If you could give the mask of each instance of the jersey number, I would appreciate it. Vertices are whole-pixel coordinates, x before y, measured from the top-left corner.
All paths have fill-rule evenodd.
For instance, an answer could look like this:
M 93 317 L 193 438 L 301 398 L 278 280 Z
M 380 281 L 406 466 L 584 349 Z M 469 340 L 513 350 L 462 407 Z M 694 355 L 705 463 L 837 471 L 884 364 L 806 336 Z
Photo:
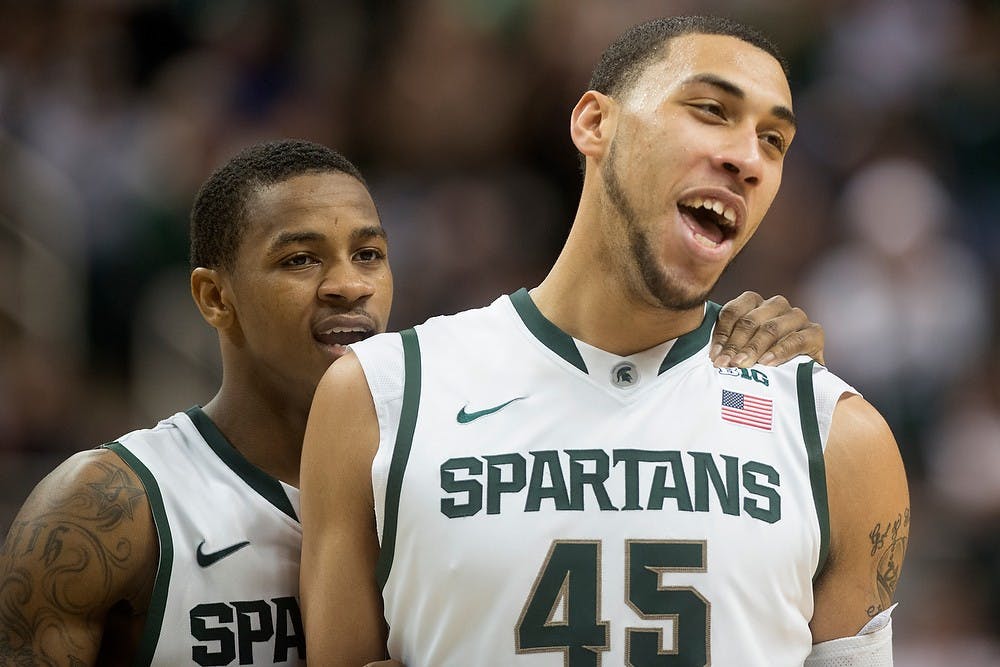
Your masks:
M 628 540 L 626 544 L 626 566 L 625 579 L 626 599 L 641 620 L 672 619 L 673 638 L 669 649 L 663 649 L 663 628 L 625 628 L 625 663 L 635 667 L 703 667 L 709 663 L 708 635 L 710 603 L 692 587 L 660 586 L 660 574 L 668 572 L 705 572 L 706 543 L 702 541 L 666 541 Z M 556 541 L 552 544 L 515 629 L 516 652 L 563 652 L 567 667 L 597 667 L 600 663 L 600 652 L 610 648 L 608 623 L 600 620 L 601 580 L 601 543 L 597 541 Z

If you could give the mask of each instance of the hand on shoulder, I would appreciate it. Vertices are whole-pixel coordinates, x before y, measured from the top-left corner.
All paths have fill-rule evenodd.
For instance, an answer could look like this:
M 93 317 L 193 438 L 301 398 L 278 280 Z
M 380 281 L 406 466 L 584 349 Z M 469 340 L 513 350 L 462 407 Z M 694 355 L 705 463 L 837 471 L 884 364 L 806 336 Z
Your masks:
M 780 295 L 765 299 L 755 292 L 747 291 L 725 304 L 719 314 L 717 324 L 713 332 L 710 356 L 717 367 L 737 366 L 745 369 L 757 363 L 764 365 L 778 365 L 800 355 L 808 355 L 823 365 L 825 336 L 822 326 L 811 321 L 801 308 L 792 307 L 786 298 Z

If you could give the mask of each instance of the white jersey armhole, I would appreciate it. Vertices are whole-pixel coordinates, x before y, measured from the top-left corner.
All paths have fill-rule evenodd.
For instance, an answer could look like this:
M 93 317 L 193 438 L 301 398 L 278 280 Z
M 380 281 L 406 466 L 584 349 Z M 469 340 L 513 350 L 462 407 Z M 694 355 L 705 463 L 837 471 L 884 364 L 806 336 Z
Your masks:
M 377 533 L 380 543 L 383 537 L 385 497 L 389 467 L 399 426 L 404 384 L 404 358 L 400 334 L 392 333 L 379 335 L 351 346 L 361 364 L 375 407 L 379 429 L 379 443 L 372 465 L 371 472 Z
M 845 395 L 853 394 L 861 396 L 858 390 L 828 370 L 817 362 L 813 368 L 813 376 L 814 394 L 817 418 L 821 441 L 825 449 L 832 423 L 833 416 L 838 402 Z

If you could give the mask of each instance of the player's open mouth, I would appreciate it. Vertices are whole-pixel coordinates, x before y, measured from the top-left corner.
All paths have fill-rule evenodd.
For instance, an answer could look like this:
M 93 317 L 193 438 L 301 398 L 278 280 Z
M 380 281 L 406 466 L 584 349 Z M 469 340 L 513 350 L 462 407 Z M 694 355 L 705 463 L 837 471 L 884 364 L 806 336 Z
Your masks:
M 701 245 L 710 249 L 716 249 L 725 241 L 734 237 L 738 229 L 738 210 L 720 200 L 709 196 L 692 196 L 678 202 L 678 208 L 688 222 L 695 240 Z
M 360 341 L 372 336 L 374 334 L 374 330 L 368 327 L 359 327 L 333 327 L 326 330 L 316 332 L 314 336 L 318 342 L 328 345 L 335 345 L 346 346 Z

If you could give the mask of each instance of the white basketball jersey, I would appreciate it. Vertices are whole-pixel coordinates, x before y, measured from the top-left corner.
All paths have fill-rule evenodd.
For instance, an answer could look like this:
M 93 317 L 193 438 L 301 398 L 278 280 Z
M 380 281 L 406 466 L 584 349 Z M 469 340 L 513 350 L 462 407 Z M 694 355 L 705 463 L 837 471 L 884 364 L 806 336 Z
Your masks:
M 205 413 L 197 407 L 161 421 L 155 428 L 134 431 L 105 446 L 118 454 L 140 478 L 151 506 L 159 541 L 159 565 L 136 665 L 305 665 L 305 644 L 298 599 L 301 528 L 298 518 L 298 490 L 258 470 L 233 448 Z
M 381 434 L 372 472 L 381 552 L 377 575 L 382 588 L 390 654 L 410 667 L 482 666 L 711 665 L 727 667 L 801 667 L 811 648 L 812 582 L 825 560 L 829 538 L 823 449 L 837 399 L 851 387 L 804 357 L 777 368 L 715 369 L 708 358 L 708 345 L 719 307 L 709 303 L 702 326 L 681 338 L 628 357 L 618 357 L 575 340 L 543 317 L 524 289 L 483 309 L 437 318 L 401 334 L 385 334 L 352 346 L 361 362 L 374 397 Z

